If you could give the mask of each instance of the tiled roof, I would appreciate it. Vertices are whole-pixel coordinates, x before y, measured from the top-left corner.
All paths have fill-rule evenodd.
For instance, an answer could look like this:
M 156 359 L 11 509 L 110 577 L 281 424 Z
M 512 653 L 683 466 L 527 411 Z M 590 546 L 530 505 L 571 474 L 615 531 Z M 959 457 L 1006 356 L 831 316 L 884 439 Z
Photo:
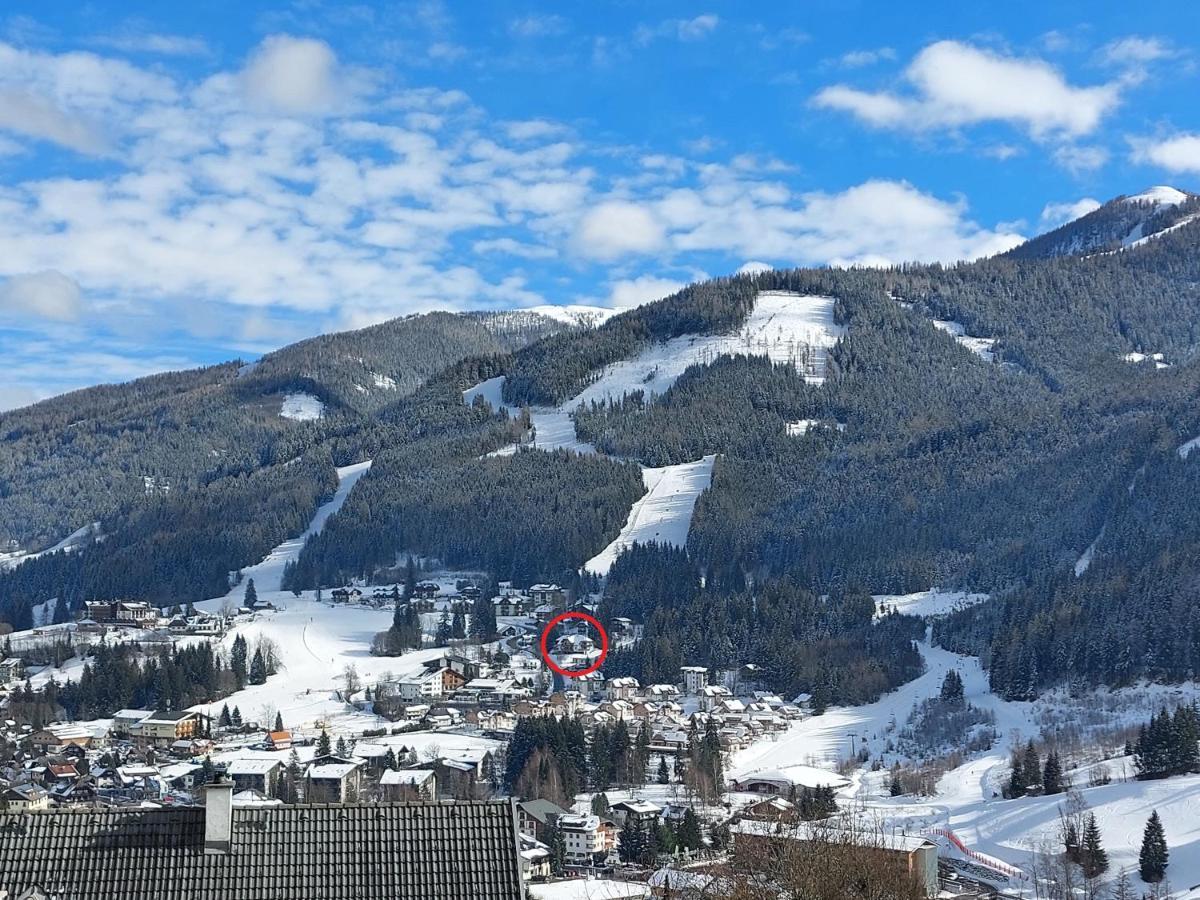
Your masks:
M 19 896 L 32 885 L 68 900 L 277 900 L 521 900 L 522 892 L 514 811 L 509 801 L 398 803 L 365 806 L 309 805 L 233 809 L 233 842 L 228 855 L 204 854 L 204 808 L 125 810 L 62 810 L 0 814 L 0 893 Z

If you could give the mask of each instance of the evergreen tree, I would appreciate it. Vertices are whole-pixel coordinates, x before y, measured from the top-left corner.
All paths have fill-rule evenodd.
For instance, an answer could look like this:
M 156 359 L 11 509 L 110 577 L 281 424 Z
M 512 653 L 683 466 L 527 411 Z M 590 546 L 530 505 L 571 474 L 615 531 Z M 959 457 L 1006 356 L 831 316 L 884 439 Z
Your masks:
M 1164 879 L 1169 858 L 1168 848 L 1162 823 L 1156 811 L 1153 811 L 1145 827 L 1139 858 L 1139 872 L 1143 881 L 1156 885 Z
M 592 814 L 602 818 L 606 818 L 611 814 L 611 810 L 609 802 L 605 793 L 601 792 L 593 795 L 590 806 Z
M 642 862 L 648 854 L 649 844 L 646 833 L 631 817 L 625 823 L 618 835 L 618 855 L 623 862 L 635 864 Z
M 451 626 L 451 635 L 453 639 L 461 640 L 466 637 L 466 631 L 465 612 L 461 603 L 457 602 L 453 604 L 453 612 Z
M 277 711 L 276 713 L 273 730 L 276 732 L 280 732 L 285 730 L 284 725 L 282 718 L 281 713 Z
M 410 600 L 414 594 L 417 581 L 417 569 L 413 558 L 410 554 L 406 560 L 403 596 L 405 600 Z
M 1057 751 L 1050 751 L 1047 756 L 1043 770 L 1042 781 L 1043 790 L 1046 795 L 1060 794 L 1064 789 L 1061 764 Z
M 287 803 L 300 803 L 300 786 L 302 782 L 302 769 L 297 751 L 293 748 L 289 754 L 285 772 L 285 783 L 288 789 Z
M 391 771 L 398 770 L 398 763 L 396 755 L 392 747 L 389 746 L 385 754 L 384 761 L 384 765 L 385 769 Z
M 316 743 L 315 754 L 318 757 L 327 756 L 332 753 L 332 745 L 331 740 L 326 730 L 322 729 L 321 733 L 318 738 Z
M 348 750 L 344 736 L 339 736 L 335 746 L 335 755 L 344 758 L 347 756 Z
M 234 677 L 237 690 L 241 690 L 245 686 L 247 677 L 247 663 L 248 653 L 246 639 L 240 634 L 235 637 L 232 647 L 230 658 L 230 667 Z
M 267 678 L 267 670 L 263 654 L 261 648 L 256 648 L 250 666 L 248 680 L 250 684 L 262 684 L 266 682 Z
M 692 807 L 687 807 L 676 836 L 678 845 L 687 850 L 694 850 L 701 849 L 703 843 L 699 821 Z
M 243 725 L 243 719 L 239 707 L 235 705 L 231 713 L 231 725 L 236 728 L 241 728 Z
M 1041 786 L 1042 777 L 1042 768 L 1040 759 L 1035 746 L 1031 738 L 1027 744 L 1023 754 L 1021 763 L 1023 772 L 1022 779 L 1027 791 L 1031 788 Z
M 470 624 L 470 632 L 473 637 L 482 642 L 493 639 L 497 632 L 497 627 L 495 611 L 495 607 L 491 599 L 481 593 L 480 597 L 474 601 Z
M 218 720 L 218 726 L 222 728 L 228 728 L 232 726 L 232 721 L 230 711 L 228 704 L 223 704 Z
M 903 786 L 900 777 L 900 773 L 899 764 L 893 766 L 889 788 L 889 794 L 892 796 L 899 796 L 904 793 Z
M 943 702 L 952 703 L 962 703 L 964 699 L 964 687 L 962 679 L 958 671 L 953 669 L 948 671 L 943 680 L 940 693 L 940 698 Z
M 1100 831 L 1094 814 L 1089 814 L 1086 823 L 1080 853 L 1080 864 L 1086 877 L 1090 879 L 1097 877 L 1107 870 L 1108 862 L 1107 855 L 1102 846 Z
M 552 875 L 561 876 L 565 872 L 566 849 L 565 838 L 561 830 L 555 824 L 551 823 L 546 828 L 545 842 L 548 848 L 551 871 Z
M 668 784 L 670 780 L 670 773 L 666 762 L 665 755 L 660 755 L 660 758 L 657 771 L 657 783 L 663 785 Z
M 248 579 L 244 594 L 243 605 L 249 608 L 253 608 L 258 598 L 257 592 L 253 578 Z
M 210 757 L 207 755 L 201 760 L 201 771 L 200 784 L 206 784 L 212 783 L 215 777 L 215 768 Z
M 435 644 L 438 646 L 445 646 L 449 644 L 453 636 L 453 631 L 449 611 L 443 609 L 435 634 Z

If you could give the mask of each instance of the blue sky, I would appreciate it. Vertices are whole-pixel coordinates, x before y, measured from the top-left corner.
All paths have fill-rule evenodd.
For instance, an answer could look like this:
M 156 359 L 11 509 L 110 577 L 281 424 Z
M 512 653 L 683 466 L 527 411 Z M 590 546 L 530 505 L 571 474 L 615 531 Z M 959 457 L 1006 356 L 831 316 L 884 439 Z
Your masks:
M 260 353 L 301 337 L 433 308 L 470 309 L 573 303 L 625 306 L 662 295 L 691 280 L 747 267 L 951 260 L 994 253 L 1110 198 L 1161 183 L 1200 188 L 1200 19 L 1189 2 L 1141 2 L 1135 8 L 1064 2 L 931 4 L 883 2 L 725 3 L 471 3 L 215 2 L 184 4 L 9 0 L 0 17 L 0 346 L 8 376 L 0 387 L 0 410 L 82 385 Z

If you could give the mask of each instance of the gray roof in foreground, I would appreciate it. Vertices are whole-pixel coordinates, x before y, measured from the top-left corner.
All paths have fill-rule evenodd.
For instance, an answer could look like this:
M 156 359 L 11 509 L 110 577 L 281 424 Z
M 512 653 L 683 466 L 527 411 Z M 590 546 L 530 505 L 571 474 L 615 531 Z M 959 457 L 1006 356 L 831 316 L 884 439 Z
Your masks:
M 365 805 L 306 805 L 233 809 L 233 843 L 229 855 L 204 854 L 204 808 L 83 810 L 69 809 L 0 814 L 0 888 L 14 898 L 33 885 L 62 900 L 273 900 L 519 900 L 523 897 L 514 811 L 509 800 Z

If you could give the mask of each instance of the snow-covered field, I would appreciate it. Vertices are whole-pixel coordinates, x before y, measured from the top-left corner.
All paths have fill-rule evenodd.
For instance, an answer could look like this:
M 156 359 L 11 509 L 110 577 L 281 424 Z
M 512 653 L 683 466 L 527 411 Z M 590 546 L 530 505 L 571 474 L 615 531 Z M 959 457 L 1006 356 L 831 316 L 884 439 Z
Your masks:
M 903 614 L 915 616 L 934 616 L 945 615 L 983 602 L 989 599 L 989 594 L 954 591 L 943 591 L 934 589 L 902 595 L 873 595 L 878 615 L 893 611 Z
M 585 563 L 584 569 L 602 576 L 607 574 L 618 555 L 631 544 L 654 542 L 676 546 L 685 546 L 693 510 L 700 494 L 710 486 L 714 457 L 710 454 L 698 461 L 659 468 L 642 468 L 642 474 L 647 493 L 633 504 L 627 520 L 618 537 L 598 554 Z
M 313 421 L 321 418 L 324 412 L 324 404 L 315 396 L 305 393 L 290 393 L 284 396 L 279 414 L 284 418 L 300 421 Z
M 259 592 L 260 597 L 284 608 L 256 614 L 251 621 L 236 626 L 220 642 L 228 650 L 239 634 L 252 646 L 259 637 L 271 638 L 278 645 L 282 670 L 260 685 L 250 685 L 218 703 L 194 707 L 212 715 L 219 714 L 222 705 L 239 706 L 245 719 L 269 722 L 276 710 L 290 728 L 313 728 L 319 722 L 329 722 L 332 731 L 352 732 L 380 726 L 382 720 L 368 713 L 355 713 L 337 693 L 346 687 L 341 675 L 348 665 L 354 665 L 364 685 L 385 678 L 401 678 L 420 673 L 424 662 L 445 651 L 434 649 L 414 651 L 399 657 L 373 657 L 369 651 L 374 634 L 389 628 L 393 611 L 316 602 L 308 592 L 298 599 L 289 592 Z

